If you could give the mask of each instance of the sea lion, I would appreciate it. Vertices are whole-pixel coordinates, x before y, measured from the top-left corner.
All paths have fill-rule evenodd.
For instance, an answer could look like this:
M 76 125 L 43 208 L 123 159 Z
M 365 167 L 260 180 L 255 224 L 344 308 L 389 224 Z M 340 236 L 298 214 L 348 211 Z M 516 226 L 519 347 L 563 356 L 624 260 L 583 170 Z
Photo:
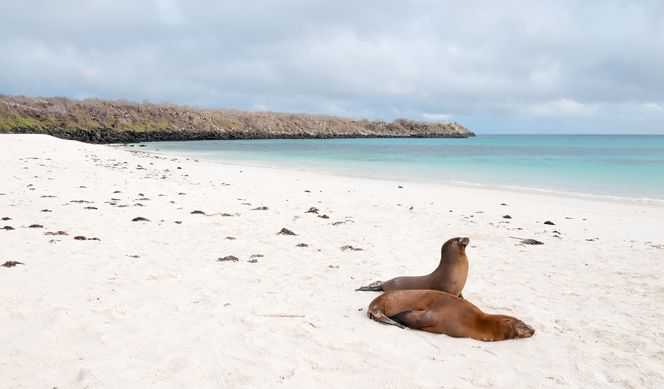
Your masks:
M 511 316 L 487 314 L 466 300 L 445 292 L 430 290 L 398 290 L 386 292 L 372 301 L 368 309 L 367 313 L 370 318 L 382 323 L 448 335 L 454 337 L 467 337 L 482 341 L 495 341 L 519 338 L 527 338 L 532 336 L 535 330 L 520 320 Z
M 438 267 L 430 274 L 423 276 L 399 277 L 383 282 L 377 281 L 365 286 L 355 289 L 358 291 L 385 291 L 409 289 L 427 289 L 438 290 L 450 293 L 456 296 L 461 296 L 468 274 L 468 259 L 465 252 L 466 247 L 469 242 L 469 238 L 465 237 L 455 237 L 445 242 L 441 248 L 441 258 Z

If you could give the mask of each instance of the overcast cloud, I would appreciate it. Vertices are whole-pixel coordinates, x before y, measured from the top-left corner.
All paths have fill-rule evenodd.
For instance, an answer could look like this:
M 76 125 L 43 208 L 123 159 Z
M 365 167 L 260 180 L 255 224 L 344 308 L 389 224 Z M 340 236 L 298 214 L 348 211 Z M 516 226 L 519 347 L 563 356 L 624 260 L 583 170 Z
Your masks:
M 664 1 L 376 1 L 266 0 L 262 1 L 172 0 L 0 0 L 0 94 L 42 96 L 94 97 L 179 103 L 207 107 L 304 112 L 387 119 L 402 117 L 427 120 L 456 120 L 481 133 L 502 132 L 585 132 L 664 133 Z

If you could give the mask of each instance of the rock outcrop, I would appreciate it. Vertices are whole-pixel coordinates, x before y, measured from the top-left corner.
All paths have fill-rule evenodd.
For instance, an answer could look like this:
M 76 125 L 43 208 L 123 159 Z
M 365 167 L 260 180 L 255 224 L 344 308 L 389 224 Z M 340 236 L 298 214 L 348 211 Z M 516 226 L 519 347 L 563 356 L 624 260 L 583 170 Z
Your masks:
M 320 115 L 261 112 L 245 112 L 233 110 L 205 110 L 183 106 L 90 99 L 80 101 L 63 98 L 34 98 L 18 96 L 0 96 L 0 133 L 43 133 L 66 139 L 72 139 L 93 143 L 124 143 L 173 140 L 238 139 L 396 137 L 445 137 L 464 138 L 475 134 L 458 123 L 433 123 L 399 119 L 392 122 L 361 120 Z

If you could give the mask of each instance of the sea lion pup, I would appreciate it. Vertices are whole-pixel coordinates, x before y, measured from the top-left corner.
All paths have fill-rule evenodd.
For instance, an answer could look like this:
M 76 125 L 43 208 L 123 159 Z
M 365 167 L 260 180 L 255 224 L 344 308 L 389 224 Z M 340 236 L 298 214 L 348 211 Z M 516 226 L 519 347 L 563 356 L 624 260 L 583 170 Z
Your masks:
M 482 341 L 495 341 L 530 337 L 534 334 L 535 330 L 520 320 L 510 316 L 487 314 L 466 300 L 445 292 L 430 290 L 400 290 L 386 292 L 372 301 L 368 309 L 367 313 L 370 318 L 382 323 L 448 335 L 454 337 L 468 337 Z
M 384 282 L 378 281 L 372 283 L 366 286 L 360 287 L 355 291 L 385 291 L 409 289 L 427 289 L 438 290 L 450 293 L 456 296 L 460 296 L 465 284 L 468 273 L 468 260 L 465 251 L 470 239 L 466 237 L 455 237 L 445 242 L 441 248 L 441 258 L 438 267 L 430 274 L 423 276 L 399 277 Z

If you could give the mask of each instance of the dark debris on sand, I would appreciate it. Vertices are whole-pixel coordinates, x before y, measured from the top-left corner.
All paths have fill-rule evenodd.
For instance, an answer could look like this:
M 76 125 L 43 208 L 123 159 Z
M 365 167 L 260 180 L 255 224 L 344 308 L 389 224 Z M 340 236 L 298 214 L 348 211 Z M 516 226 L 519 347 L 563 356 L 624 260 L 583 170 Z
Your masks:
M 132 222 L 149 222 L 150 220 L 146 218 L 142 217 L 136 217 L 132 219 Z
M 8 268 L 13 267 L 19 265 L 23 265 L 25 264 L 19 261 L 6 261 L 0 266 Z
M 265 211 L 269 209 L 267 206 L 260 206 L 255 208 L 251 209 L 253 210 L 260 211 Z
M 297 235 L 297 234 L 290 230 L 286 228 L 282 228 L 278 233 L 278 235 L 290 235 L 292 236 Z
M 304 212 L 307 213 L 312 213 L 317 214 L 319 213 L 319 209 L 315 207 L 311 207 L 306 211 Z
M 195 210 L 191 212 L 190 213 L 190 214 L 195 215 L 205 215 L 206 213 L 200 210 Z
M 11 226 L 7 225 L 1 228 L 4 230 L 9 231 L 16 230 Z
M 64 231 L 57 231 L 53 232 L 51 231 L 47 231 L 49 232 L 45 232 L 44 235 L 51 236 L 64 236 L 68 235 L 68 233 Z
M 87 241 L 85 240 L 96 241 L 100 241 L 100 239 L 96 237 L 91 237 L 89 238 L 84 236 L 78 235 L 80 236 L 76 236 L 72 239 L 76 240 Z
M 361 251 L 364 249 L 357 247 L 355 247 L 351 245 L 345 245 L 340 247 L 340 249 L 343 251 L 349 251 L 347 250 L 354 251 Z
M 529 245 L 543 245 L 544 243 L 538 240 L 527 238 L 509 237 L 511 238 L 520 240 L 520 244 Z
M 229 256 L 221 257 L 217 259 L 217 261 L 222 262 L 238 262 L 239 260 L 236 256 L 230 255 Z
M 27 227 L 29 228 L 44 228 L 44 226 L 39 224 L 32 224 Z
M 305 243 L 299 243 L 295 246 L 298 247 L 302 247 L 300 248 L 306 247 L 310 246 L 309 245 Z

